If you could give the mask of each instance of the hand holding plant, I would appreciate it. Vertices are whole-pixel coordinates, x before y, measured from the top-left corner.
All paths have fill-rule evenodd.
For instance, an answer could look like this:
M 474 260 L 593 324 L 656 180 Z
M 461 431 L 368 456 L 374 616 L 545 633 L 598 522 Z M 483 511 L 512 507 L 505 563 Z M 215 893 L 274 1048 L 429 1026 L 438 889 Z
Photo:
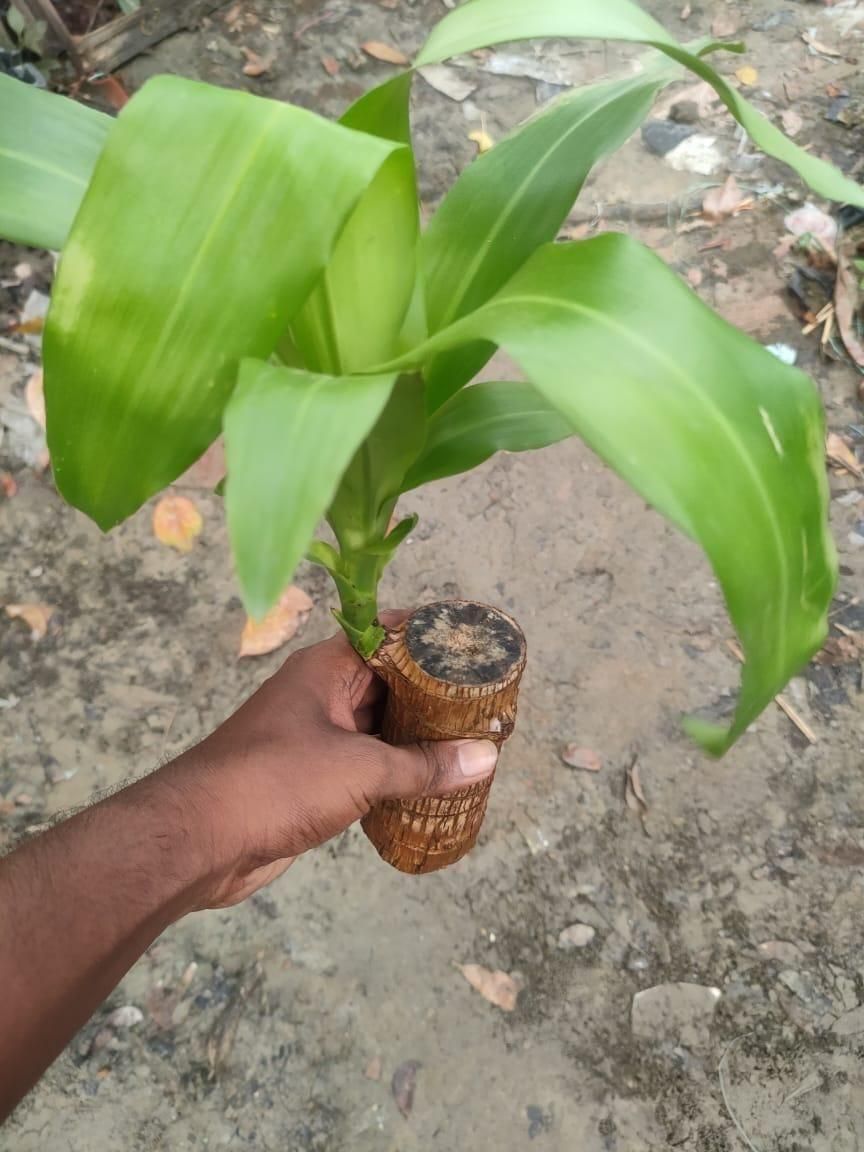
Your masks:
M 715 570 L 746 657 L 736 714 L 727 729 L 690 718 L 686 727 L 708 752 L 723 753 L 822 642 L 835 578 L 835 557 L 827 526 L 822 411 L 812 383 L 718 318 L 649 251 L 621 234 L 558 245 L 553 240 L 594 164 L 633 134 L 660 90 L 688 68 L 711 84 L 757 145 L 789 165 L 818 193 L 864 206 L 860 187 L 789 141 L 708 64 L 707 55 L 730 44 L 681 46 L 630 0 L 575 5 L 571 0 L 471 0 L 442 19 L 415 62 L 419 66 L 511 39 L 573 36 L 642 42 L 650 48 L 636 75 L 573 91 L 552 102 L 464 170 L 421 233 L 409 125 L 410 72 L 370 91 L 334 125 L 297 108 L 165 76 L 148 82 L 115 121 L 0 77 L 1 231 L 15 240 L 63 249 L 44 344 L 49 446 L 59 489 L 107 530 L 180 475 L 224 430 L 228 469 L 225 506 L 238 575 L 248 611 L 259 615 L 273 605 L 304 553 L 331 573 L 340 597 L 339 621 L 359 654 L 372 658 L 384 640 L 376 598 L 381 574 L 415 521 L 391 522 L 399 495 L 428 482 L 469 470 L 499 450 L 522 451 L 578 434 L 643 497 L 701 545 Z M 497 346 L 517 362 L 528 382 L 469 383 Z M 322 517 L 329 522 L 336 544 L 311 539 Z

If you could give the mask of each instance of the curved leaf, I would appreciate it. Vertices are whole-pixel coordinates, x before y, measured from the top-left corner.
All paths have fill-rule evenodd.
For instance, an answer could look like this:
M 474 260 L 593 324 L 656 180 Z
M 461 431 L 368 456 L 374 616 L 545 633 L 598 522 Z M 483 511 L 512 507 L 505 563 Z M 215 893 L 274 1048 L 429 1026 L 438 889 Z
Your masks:
M 680 67 L 664 60 L 637 76 L 585 88 L 557 99 L 466 168 L 444 198 L 421 239 L 421 256 L 430 331 L 435 332 L 483 303 L 508 280 L 540 244 L 553 240 L 575 201 L 588 174 L 601 157 L 619 148 L 645 119 L 657 91 L 680 73 Z M 427 372 L 428 405 L 432 412 L 476 372 L 480 358 L 465 350 L 435 361 Z
M 287 584 L 334 495 L 340 479 L 355 451 L 370 431 L 386 403 L 396 378 L 395 374 L 333 377 L 312 374 L 255 360 L 241 361 L 237 386 L 224 412 L 224 427 L 228 476 L 225 493 L 228 528 L 245 605 L 251 616 L 259 617 L 271 608 Z
M 63 495 L 106 529 L 125 517 L 197 459 L 217 434 L 240 357 L 267 357 L 323 270 L 344 222 L 394 145 L 329 123 L 304 110 L 245 94 L 162 76 L 147 83 L 122 111 L 113 127 L 61 259 L 44 338 L 48 440 L 57 483 Z
M 688 728 L 714 754 L 725 750 L 824 640 L 837 563 L 827 524 L 827 486 L 823 458 L 823 419 L 818 395 L 807 377 L 783 364 L 706 308 L 657 257 L 622 235 L 608 234 L 584 243 L 544 247 L 489 303 L 432 338 L 410 358 L 413 363 L 464 342 L 491 339 L 516 360 L 537 389 L 571 421 L 576 432 L 651 503 L 703 547 L 714 568 L 747 657 L 737 711 L 728 731 L 691 719 Z
M 485 382 L 461 389 L 428 420 L 426 442 L 422 453 L 405 478 L 402 491 L 473 469 L 499 451 L 518 452 L 542 448 L 571 436 L 574 430 L 561 411 L 530 384 L 519 382 Z
M 820 195 L 864 207 L 864 189 L 831 166 L 797 147 L 712 69 L 703 59 L 675 41 L 656 21 L 630 0 L 603 0 L 603 4 L 561 0 L 471 0 L 452 11 L 434 28 L 415 62 L 415 68 L 501 42 L 550 37 L 573 37 L 640 42 L 653 46 L 692 70 L 713 86 L 725 104 L 761 149 L 792 167 Z
M 415 252 L 420 229 L 414 160 L 410 147 L 402 147 L 386 159 L 348 221 L 325 270 L 303 309 L 292 323 L 292 338 L 309 368 L 334 373 L 361 371 L 397 354 L 401 329 L 410 303 L 416 279 Z M 411 73 L 405 73 L 370 91 L 343 114 L 342 125 L 378 138 L 399 143 L 410 141 L 409 112 Z
M 65 241 L 112 123 L 111 118 L 68 99 L 0 74 L 0 236 L 21 244 L 59 250 Z

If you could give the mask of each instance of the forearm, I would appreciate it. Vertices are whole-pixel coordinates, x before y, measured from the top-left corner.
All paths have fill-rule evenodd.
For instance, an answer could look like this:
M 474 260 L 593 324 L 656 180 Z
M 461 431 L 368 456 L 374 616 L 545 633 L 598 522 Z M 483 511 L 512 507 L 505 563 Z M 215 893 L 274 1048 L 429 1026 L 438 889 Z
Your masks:
M 0 1083 L 0 1120 L 5 1117 L 155 938 L 170 924 L 198 905 L 213 866 L 211 836 L 196 774 L 183 760 L 89 808 L 24 845 L 0 861 Z

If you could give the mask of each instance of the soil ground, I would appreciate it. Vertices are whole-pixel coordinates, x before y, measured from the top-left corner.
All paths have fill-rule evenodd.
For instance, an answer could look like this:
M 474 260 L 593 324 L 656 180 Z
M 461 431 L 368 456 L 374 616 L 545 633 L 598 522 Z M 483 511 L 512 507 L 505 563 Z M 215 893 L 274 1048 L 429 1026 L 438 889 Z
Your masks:
M 772 706 L 721 764 L 701 758 L 679 730 L 681 712 L 727 706 L 738 674 L 718 590 L 702 557 L 575 440 L 535 455 L 497 458 L 471 475 L 436 485 L 404 500 L 421 524 L 385 580 L 384 602 L 403 606 L 453 594 L 500 603 L 523 623 L 531 649 L 516 734 L 505 752 L 479 848 L 454 869 L 413 880 L 385 868 L 357 829 L 297 863 L 280 881 L 239 909 L 194 915 L 157 941 L 0 1134 L 1 1152 L 91 1152 L 236 1148 L 386 1152 L 432 1149 L 729 1152 L 745 1145 L 731 1113 L 759 1152 L 844 1152 L 864 1148 L 864 717 L 860 664 L 809 667 L 786 694 L 818 738 L 812 745 Z M 21 623 L 0 618 L 0 842 L 175 753 L 214 727 L 284 656 L 235 660 L 243 616 L 232 573 L 220 500 L 196 491 L 206 527 L 194 551 L 182 557 L 154 541 L 147 508 L 108 537 L 60 501 L 47 477 L 11 460 L 19 491 L 0 505 L 0 603 L 40 600 L 58 607 L 47 638 L 35 645 Z M 659 251 L 713 305 L 764 343 L 787 342 L 820 384 L 832 429 L 862 426 L 855 371 L 826 359 L 789 310 L 774 249 L 783 236 L 783 213 L 804 195 L 788 169 L 749 156 L 724 118 L 714 126 L 728 160 L 713 178 L 675 171 L 636 136 L 587 187 L 571 227 L 623 227 Z M 331 115 L 390 70 L 359 53 L 360 42 L 383 39 L 410 54 L 445 8 L 438 0 L 388 3 L 243 4 L 217 13 L 205 28 L 175 37 L 124 70 L 131 91 L 153 72 L 172 71 L 295 101 Z M 856 172 L 863 130 L 824 120 L 839 87 L 860 98 L 857 57 L 864 51 L 864 14 L 854 3 L 695 3 L 685 24 L 676 2 L 649 5 L 679 38 L 704 36 L 721 16 L 737 25 L 760 76 L 752 96 L 773 119 L 791 107 L 803 120 L 797 140 Z M 513 51 L 540 79 L 474 72 L 478 91 L 462 106 L 417 82 L 415 119 L 424 199 L 432 205 L 475 149 L 466 136 L 483 122 L 494 138 L 533 110 L 562 68 L 571 83 L 613 71 L 627 51 L 575 44 Z M 850 476 L 832 476 L 832 513 L 843 573 L 835 620 L 863 629 L 864 507 Z M 778 186 L 748 213 L 706 229 L 681 230 L 680 200 L 735 171 L 743 187 Z M 720 990 L 713 1014 L 673 988 L 665 1027 L 644 1038 L 631 1013 L 639 990 L 679 981 Z M 455 967 L 468 961 L 517 975 L 524 987 L 510 1015 L 480 998 Z M 307 567 L 297 577 L 316 602 L 300 644 L 332 632 L 330 587 Z M 407 1060 L 419 1061 L 413 1111 L 402 1117 L 391 1095 L 392 1073 Z M 644 822 L 623 803 L 624 771 L 636 751 L 649 808 Z M 597 751 L 604 765 L 597 774 L 564 767 L 558 752 L 571 740 Z M 277 58 L 260 79 L 244 77 L 242 45 Z M 587 947 L 563 950 L 557 937 L 576 921 L 596 928 Z M 108 1026 L 109 1013 L 123 1004 L 139 1007 L 144 1018 L 132 1028 Z M 33 366 L 9 354 L 0 365 L 17 392 Z M 841 56 L 814 55 L 800 36 L 807 30 Z M 335 78 L 321 67 L 325 55 L 341 62 Z M 14 312 L 23 302 L 12 288 L 2 304 Z M 5 247 L 3 270 L 24 256 Z M 732 56 L 718 63 L 730 75 L 742 62 Z

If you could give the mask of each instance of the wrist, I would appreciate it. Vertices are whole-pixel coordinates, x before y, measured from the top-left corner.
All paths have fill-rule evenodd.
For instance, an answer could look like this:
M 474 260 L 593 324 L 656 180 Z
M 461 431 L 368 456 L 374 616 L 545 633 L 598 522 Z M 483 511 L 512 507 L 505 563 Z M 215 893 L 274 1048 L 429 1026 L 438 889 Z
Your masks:
M 132 807 L 131 820 L 137 821 L 143 832 L 137 843 L 146 845 L 146 850 L 157 857 L 155 862 L 162 887 L 160 895 L 167 921 L 173 922 L 190 912 L 211 906 L 211 895 L 231 872 L 236 860 L 231 837 L 225 833 L 231 828 L 223 815 L 223 803 L 211 770 L 192 749 L 111 799 Z

